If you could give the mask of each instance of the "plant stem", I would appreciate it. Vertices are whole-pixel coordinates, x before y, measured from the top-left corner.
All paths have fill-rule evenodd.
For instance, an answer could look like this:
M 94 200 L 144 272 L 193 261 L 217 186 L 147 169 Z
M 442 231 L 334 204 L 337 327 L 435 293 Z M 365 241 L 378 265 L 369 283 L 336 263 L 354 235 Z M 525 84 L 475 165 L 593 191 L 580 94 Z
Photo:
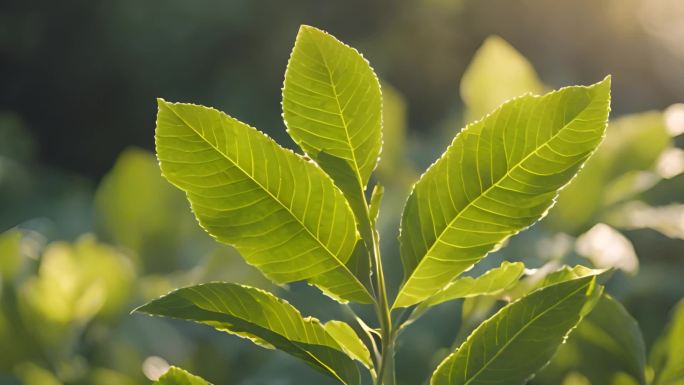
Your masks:
M 363 200 L 364 211 L 367 229 L 371 239 L 372 247 L 372 266 L 374 270 L 375 281 L 375 307 L 380 327 L 381 346 L 379 364 L 376 380 L 376 385 L 394 385 L 394 345 L 395 335 L 393 327 L 384 276 L 379 244 L 379 236 L 376 225 L 375 218 L 370 217 L 369 207 L 363 188 L 360 193 Z M 359 176 L 359 185 L 363 185 Z
M 379 239 L 376 228 L 373 228 L 373 248 L 375 273 L 378 291 L 378 302 L 376 307 L 381 328 L 381 337 L 382 341 L 381 356 L 381 360 L 377 378 L 377 385 L 394 385 L 394 334 L 386 288 L 379 246 Z

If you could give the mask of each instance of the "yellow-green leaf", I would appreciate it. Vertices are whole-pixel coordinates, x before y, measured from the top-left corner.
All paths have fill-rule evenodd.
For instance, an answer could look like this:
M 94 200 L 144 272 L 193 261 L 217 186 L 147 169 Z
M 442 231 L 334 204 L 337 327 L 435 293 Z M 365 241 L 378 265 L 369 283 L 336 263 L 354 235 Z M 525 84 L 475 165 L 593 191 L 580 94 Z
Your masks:
M 522 385 L 549 361 L 568 334 L 591 308 L 601 291 L 601 287 L 597 287 L 594 276 L 589 276 L 542 288 L 521 299 L 506 306 L 478 327 L 458 349 L 444 360 L 435 371 L 431 380 L 431 385 L 488 385 L 493 384 Z
M 436 293 L 457 276 L 472 266 L 508 237 L 524 229 L 543 217 L 552 205 L 559 190 L 569 182 L 600 143 L 603 136 L 608 116 L 610 99 L 610 77 L 591 86 L 568 87 L 542 96 L 525 96 L 509 101 L 484 119 L 469 125 L 458 134 L 441 158 L 434 163 L 414 186 L 403 213 L 400 236 L 402 261 L 404 266 L 405 281 L 394 304 L 395 308 L 413 305 Z
M 262 347 L 279 349 L 305 361 L 309 365 L 338 380 L 345 384 L 359 384 L 360 379 L 358 368 L 337 341 L 325 329 L 317 319 L 310 317 L 304 318 L 292 305 L 263 290 L 236 284 L 218 282 L 178 289 L 135 310 L 152 315 L 164 316 L 194 321 L 253 341 Z
M 381 147 L 382 102 L 379 82 L 368 62 L 354 49 L 346 45 L 324 31 L 308 26 L 301 26 L 286 71 L 283 92 L 283 115 L 290 134 L 300 147 L 313 159 L 317 159 L 320 152 L 324 152 L 348 162 L 356 177 L 359 188 L 364 190 L 369 178 L 377 163 Z M 337 180 L 337 169 L 325 168 L 332 178 Z
M 359 361 L 367 368 L 373 370 L 373 365 L 369 350 L 363 343 L 351 326 L 345 322 L 332 320 L 324 324 L 324 327 L 328 334 L 334 338 L 349 356 Z
M 466 298 L 484 295 L 497 295 L 518 282 L 523 273 L 525 268 L 523 263 L 519 262 L 512 263 L 504 261 L 499 267 L 492 269 L 477 277 L 466 277 L 460 278 L 450 283 L 442 290 L 422 302 L 419 308 L 427 308 L 448 301 L 460 298 Z
M 203 228 L 216 239 L 237 248 L 247 261 L 277 283 L 305 280 L 320 287 L 324 292 L 341 301 L 372 302 L 371 295 L 346 264 L 350 261 L 359 238 L 353 214 L 339 189 L 335 187 L 332 181 L 317 165 L 281 147 L 263 133 L 215 109 L 189 104 L 175 104 L 159 100 L 156 139 L 157 154 L 163 174 L 168 180 L 186 193 L 196 216 Z

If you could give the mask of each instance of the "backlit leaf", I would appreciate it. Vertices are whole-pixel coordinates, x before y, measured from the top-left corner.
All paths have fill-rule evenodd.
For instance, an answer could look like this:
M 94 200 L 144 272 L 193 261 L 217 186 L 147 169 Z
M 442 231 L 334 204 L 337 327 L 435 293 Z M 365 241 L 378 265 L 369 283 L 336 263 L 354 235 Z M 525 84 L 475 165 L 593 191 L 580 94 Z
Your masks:
M 344 322 L 332 320 L 324 324 L 324 328 L 339 344 L 348 355 L 362 363 L 367 369 L 372 369 L 373 365 L 371 360 L 370 353 L 367 348 L 350 325 Z
M 610 98 L 610 77 L 601 82 L 588 87 L 569 87 L 541 96 L 525 96 L 509 101 L 484 119 L 469 125 L 458 134 L 441 158 L 432 165 L 415 185 L 403 212 L 400 237 L 402 262 L 404 266 L 405 280 L 393 307 L 405 307 L 419 302 L 435 293 L 494 249 L 510 236 L 529 226 L 544 216 L 553 203 L 558 191 L 570 181 L 602 140 L 608 115 Z
M 250 340 L 263 347 L 279 349 L 305 361 L 309 365 L 347 384 L 359 384 L 360 379 L 358 369 L 352 360 L 340 345 L 325 329 L 317 319 L 309 317 L 304 318 L 293 306 L 269 293 L 259 289 L 230 283 L 210 283 L 176 290 L 137 309 L 138 312 L 195 321 Z
M 348 162 L 356 177 L 360 189 L 364 190 L 369 178 L 377 163 L 381 147 L 382 102 L 379 82 L 368 62 L 354 49 L 346 45 L 324 31 L 308 26 L 301 26 L 287 68 L 283 93 L 283 113 L 290 135 L 311 158 L 317 159 L 320 152 L 325 152 Z M 336 181 L 337 169 L 323 167 Z
M 588 311 L 601 291 L 601 287 L 597 287 L 594 277 L 590 276 L 542 288 L 521 299 L 506 306 L 478 327 L 458 349 L 444 360 L 435 371 L 431 380 L 431 385 L 488 385 L 493 384 L 522 385 L 549 361 L 568 334 Z
M 382 100 L 379 82 L 368 62 L 355 50 L 325 32 L 310 26 L 301 26 L 286 71 L 283 92 L 283 115 L 289 133 L 298 145 L 328 173 L 343 192 L 356 216 L 360 233 L 368 247 L 372 251 L 372 231 L 370 227 L 370 218 L 364 195 L 369 178 L 376 166 L 382 145 Z
M 524 264 L 520 262 L 511 263 L 505 261 L 498 267 L 490 270 L 478 277 L 466 277 L 460 278 L 448 284 L 445 288 L 421 303 L 420 308 L 425 308 L 458 298 L 466 298 L 483 295 L 496 295 L 518 282 L 524 271 Z
M 358 240 L 354 216 L 342 194 L 329 177 L 315 164 L 281 147 L 263 133 L 215 109 L 189 104 L 174 104 L 159 100 L 156 140 L 157 153 L 164 176 L 187 194 L 193 210 L 203 228 L 217 240 L 232 245 L 239 250 L 246 260 L 278 283 L 307 280 L 335 298 L 366 303 L 371 302 L 371 296 L 346 265 L 350 260 Z

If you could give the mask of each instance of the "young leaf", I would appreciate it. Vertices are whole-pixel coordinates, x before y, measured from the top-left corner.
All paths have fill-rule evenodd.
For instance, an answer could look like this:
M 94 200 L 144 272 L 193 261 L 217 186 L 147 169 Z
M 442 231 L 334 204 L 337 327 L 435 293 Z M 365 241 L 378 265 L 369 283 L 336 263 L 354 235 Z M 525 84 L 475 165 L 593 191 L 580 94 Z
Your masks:
M 381 147 L 381 96 L 379 82 L 368 62 L 354 49 L 346 45 L 324 31 L 308 26 L 301 26 L 286 71 L 283 92 L 283 114 L 289 133 L 301 148 L 313 159 L 317 159 L 320 152 L 326 152 L 349 163 L 355 175 L 359 188 L 363 191 L 373 170 L 376 166 Z M 326 170 L 337 182 L 337 169 Z
M 368 370 L 373 369 L 370 353 L 367 348 L 350 325 L 341 321 L 332 320 L 324 324 L 324 328 L 332 338 L 333 337 L 349 356 L 362 363 Z
M 338 380 L 345 384 L 359 384 L 360 379 L 358 368 L 337 341 L 328 333 L 317 319 L 309 317 L 305 318 L 290 304 L 263 290 L 230 283 L 210 283 L 176 290 L 137 309 L 138 312 L 195 321 L 250 340 L 263 347 L 279 349 L 305 361 L 309 365 Z
M 595 277 L 589 276 L 543 288 L 521 299 L 506 306 L 478 327 L 458 349 L 444 360 L 435 371 L 431 380 L 431 385 L 482 385 L 494 383 L 512 385 L 523 384 L 547 363 L 572 329 L 590 309 L 602 289 L 595 284 Z
M 283 116 L 289 133 L 296 143 L 330 175 L 347 198 L 358 220 L 361 235 L 371 250 L 372 238 L 368 209 L 365 203 L 364 193 L 371 174 L 376 166 L 381 148 L 382 101 L 379 82 L 368 62 L 354 49 L 346 45 L 324 31 L 308 26 L 301 26 L 286 71 L 283 92 Z
M 405 280 L 393 307 L 405 307 L 419 302 L 440 290 L 455 277 L 469 268 L 508 237 L 529 226 L 544 216 L 553 203 L 560 189 L 568 183 L 599 144 L 603 136 L 609 111 L 610 77 L 590 87 L 569 87 L 541 96 L 524 96 L 510 101 L 483 119 L 466 127 L 458 134 L 442 157 L 432 165 L 415 185 L 404 210 L 400 232 L 401 256 L 405 273 Z
M 490 270 L 478 277 L 466 277 L 458 279 L 450 283 L 442 290 L 430 297 L 420 304 L 419 308 L 427 308 L 448 301 L 460 298 L 466 298 L 483 295 L 494 295 L 500 293 L 518 282 L 524 271 L 524 264 L 520 262 L 512 263 L 505 261 L 498 267 Z
M 199 377 L 189 373 L 182 369 L 176 367 L 172 367 L 156 381 L 152 385 L 211 385 L 210 383 Z
M 189 104 L 175 104 L 159 100 L 156 139 L 157 153 L 163 174 L 168 180 L 186 193 L 196 216 L 205 230 L 218 240 L 236 247 L 250 264 L 254 265 L 275 282 L 283 283 L 306 279 L 337 299 L 366 303 L 371 302 L 370 294 L 346 265 L 350 260 L 358 239 L 354 217 L 342 194 L 324 172 L 313 163 L 281 147 L 270 138 L 253 128 L 215 109 Z

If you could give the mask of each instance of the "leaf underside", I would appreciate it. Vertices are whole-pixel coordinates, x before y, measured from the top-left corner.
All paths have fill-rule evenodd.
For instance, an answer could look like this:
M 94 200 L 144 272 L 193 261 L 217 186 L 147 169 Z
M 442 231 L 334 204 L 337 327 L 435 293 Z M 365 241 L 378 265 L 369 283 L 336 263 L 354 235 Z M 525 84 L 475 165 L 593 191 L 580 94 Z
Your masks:
M 276 348 L 303 360 L 309 365 L 338 380 L 345 384 L 359 384 L 360 378 L 358 368 L 335 339 L 328 333 L 317 319 L 309 317 L 305 318 L 290 304 L 263 290 L 231 283 L 210 283 L 176 290 L 137 309 L 138 312 L 193 321 L 248 339 L 266 348 Z
M 441 289 L 458 275 L 471 267 L 508 237 L 524 229 L 543 217 L 552 205 L 559 190 L 569 182 L 602 140 L 608 118 L 610 95 L 610 78 L 589 87 L 569 87 L 541 96 L 525 96 L 511 100 L 483 119 L 464 128 L 456 137 L 441 158 L 434 163 L 414 186 L 403 213 L 400 236 L 402 261 L 405 274 L 405 280 L 393 307 L 405 307 L 418 303 Z

